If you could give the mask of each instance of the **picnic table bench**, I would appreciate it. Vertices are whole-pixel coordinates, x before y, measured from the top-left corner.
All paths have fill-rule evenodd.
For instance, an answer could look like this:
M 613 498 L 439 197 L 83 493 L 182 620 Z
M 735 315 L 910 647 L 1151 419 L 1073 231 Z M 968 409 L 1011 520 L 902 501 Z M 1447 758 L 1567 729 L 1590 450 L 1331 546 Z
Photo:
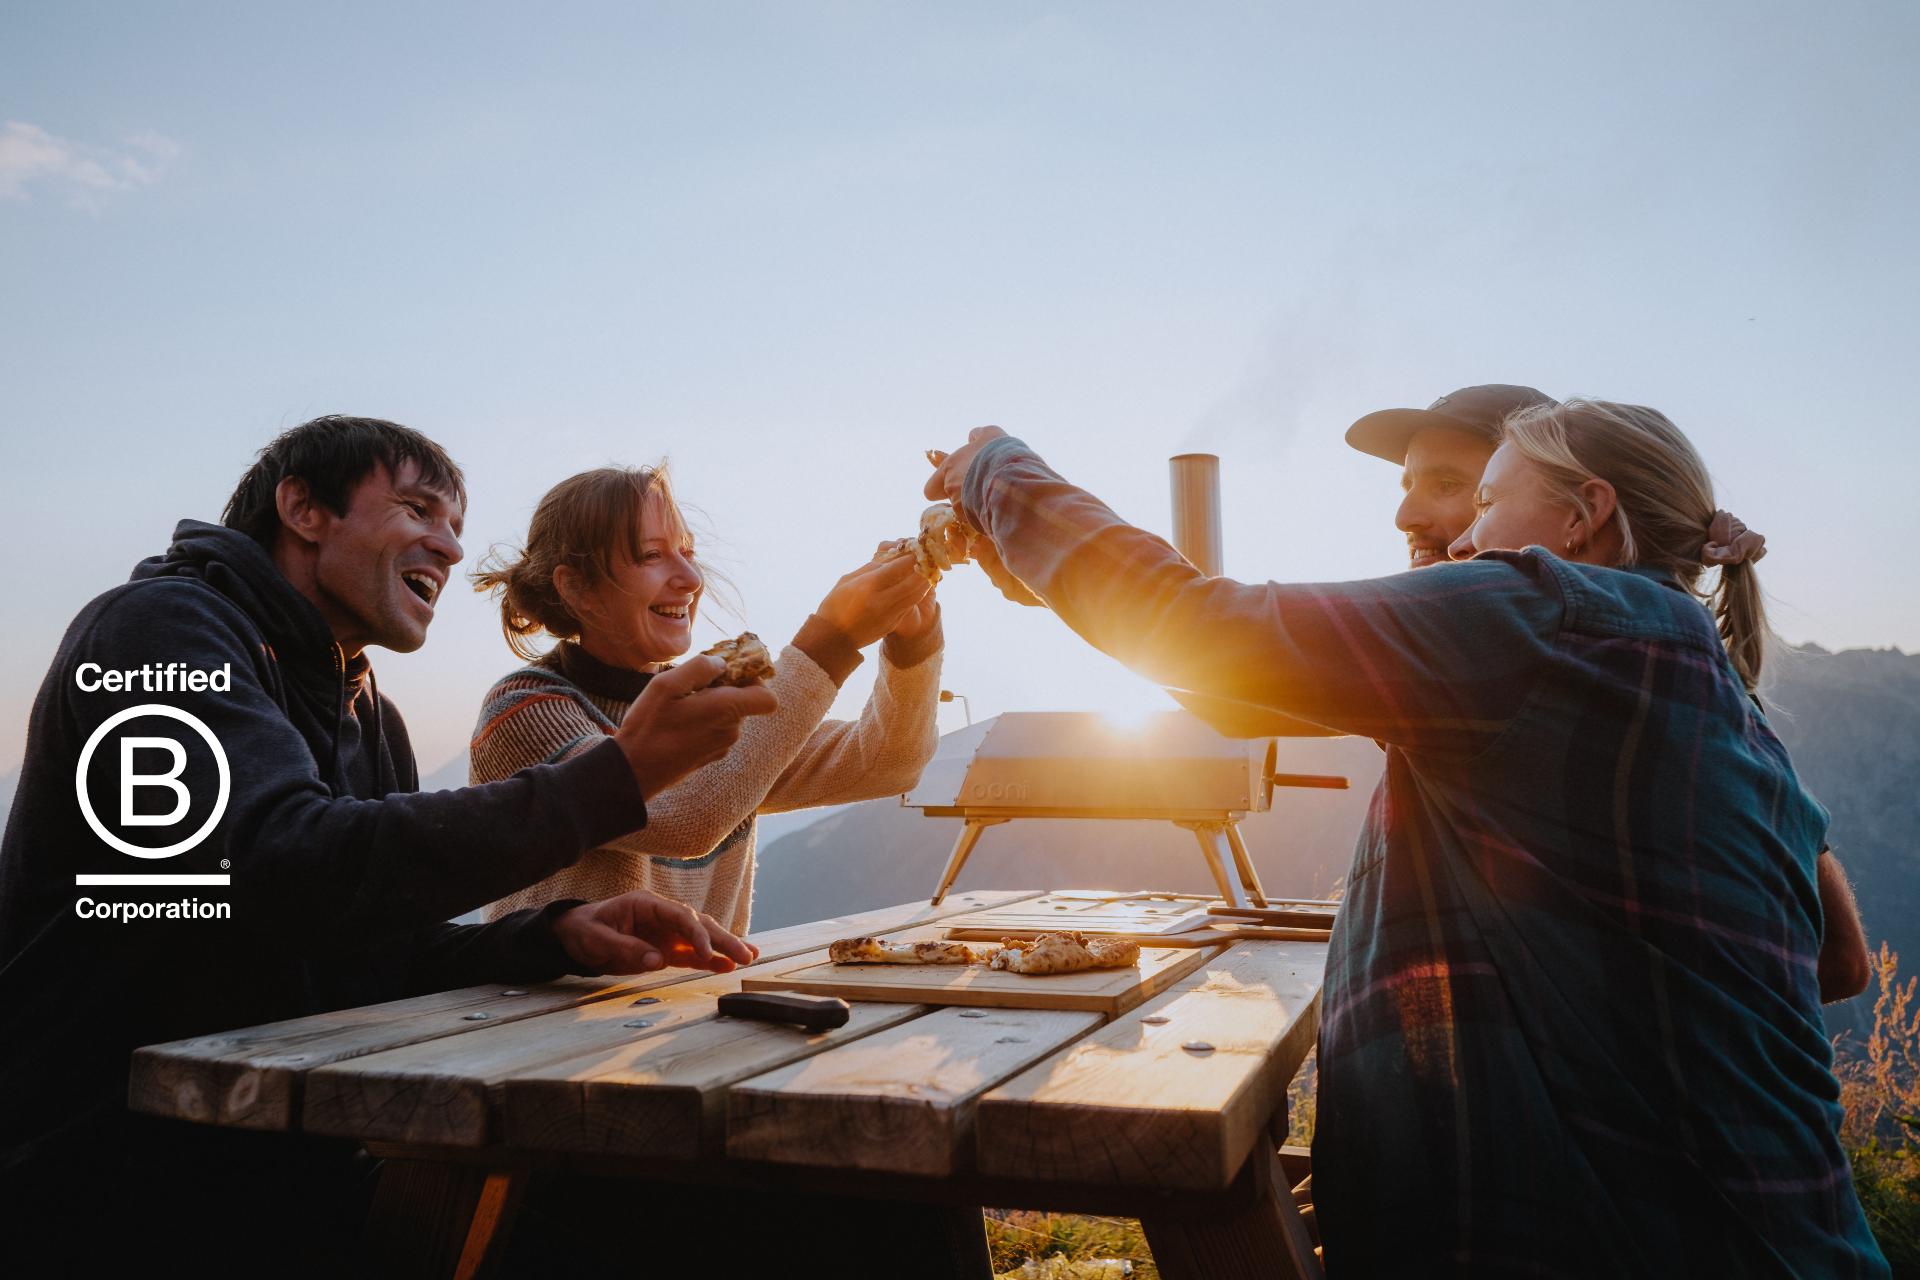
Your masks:
M 350 1137 L 384 1160 L 367 1227 L 369 1247 L 404 1274 L 480 1276 L 497 1262 L 530 1172 L 551 1169 L 723 1187 L 818 1190 L 826 1173 L 836 1194 L 942 1205 L 1030 1208 L 1139 1217 L 1161 1272 L 1170 1278 L 1313 1275 L 1319 1270 L 1276 1152 L 1286 1130 L 1286 1087 L 1315 1041 L 1325 942 L 1246 940 L 1196 950 L 1197 964 L 1120 1011 L 951 1007 L 855 1000 L 848 1024 L 827 1032 L 717 1016 L 715 1002 L 749 976 L 793 969 L 837 938 L 856 935 L 938 937 L 940 918 L 1037 897 L 1038 891 L 973 891 L 933 908 L 919 902 L 756 934 L 760 962 L 725 976 L 676 970 L 624 978 L 574 978 L 523 987 L 485 985 L 144 1047 L 134 1054 L 129 1103 L 139 1111 L 217 1126 Z M 956 1248 L 947 1275 L 985 1275 L 984 1233 L 975 1247 Z

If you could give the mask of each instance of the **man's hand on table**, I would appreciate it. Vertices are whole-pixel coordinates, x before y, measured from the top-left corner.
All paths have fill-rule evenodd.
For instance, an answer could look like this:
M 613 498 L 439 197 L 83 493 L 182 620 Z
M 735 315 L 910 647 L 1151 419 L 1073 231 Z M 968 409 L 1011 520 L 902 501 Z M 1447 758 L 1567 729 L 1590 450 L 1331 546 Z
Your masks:
M 774 694 L 764 686 L 705 688 L 725 673 L 725 662 L 716 656 L 696 656 L 654 677 L 630 707 L 614 737 L 625 753 L 643 797 L 650 797 L 699 767 L 724 756 L 738 739 L 744 718 L 771 712 L 778 706 Z
M 988 442 L 1008 435 L 995 425 L 972 429 L 966 444 L 951 454 L 935 450 L 928 454 L 936 469 L 924 488 L 925 497 L 934 500 L 945 500 L 970 521 L 961 501 L 966 473 L 973 459 Z M 1007 570 L 991 539 L 983 535 L 969 540 L 968 551 L 1003 596 L 1017 604 L 1044 607 L 1044 602 Z
M 684 967 L 724 973 L 758 959 L 758 948 L 725 930 L 714 918 L 678 902 L 642 889 L 607 899 L 577 906 L 554 918 L 554 934 L 573 962 L 600 974 L 629 974 L 669 967 Z

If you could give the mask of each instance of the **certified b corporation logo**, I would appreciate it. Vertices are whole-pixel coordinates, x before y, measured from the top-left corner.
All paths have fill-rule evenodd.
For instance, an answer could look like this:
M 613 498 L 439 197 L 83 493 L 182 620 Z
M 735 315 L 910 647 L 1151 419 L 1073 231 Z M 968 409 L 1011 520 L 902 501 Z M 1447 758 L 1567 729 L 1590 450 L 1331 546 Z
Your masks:
M 231 779 L 228 760 L 218 739 L 203 721 L 183 709 L 161 704 L 141 704 L 114 713 L 93 731 L 81 752 L 76 769 L 76 794 L 84 820 L 104 843 L 125 854 L 147 860 L 167 859 L 189 851 L 204 841 L 222 817 L 230 799 Z M 89 770 L 98 748 L 119 726 L 148 717 L 164 718 L 190 728 L 208 748 L 217 774 L 217 793 L 209 813 L 193 832 L 163 845 L 142 845 L 125 838 L 100 819 L 89 790 Z M 170 828 L 180 826 L 194 806 L 188 786 L 181 779 L 187 768 L 187 748 L 176 736 L 140 736 L 130 733 L 117 737 L 117 825 L 121 831 L 142 828 Z M 82 877 L 88 883 L 183 882 L 189 877 L 154 874 Z M 136 799 L 142 791 L 171 793 L 172 807 L 164 812 L 143 812 Z M 163 752 L 168 762 L 161 770 L 141 769 L 141 752 Z M 229 883 L 229 876 L 191 876 L 192 883 Z

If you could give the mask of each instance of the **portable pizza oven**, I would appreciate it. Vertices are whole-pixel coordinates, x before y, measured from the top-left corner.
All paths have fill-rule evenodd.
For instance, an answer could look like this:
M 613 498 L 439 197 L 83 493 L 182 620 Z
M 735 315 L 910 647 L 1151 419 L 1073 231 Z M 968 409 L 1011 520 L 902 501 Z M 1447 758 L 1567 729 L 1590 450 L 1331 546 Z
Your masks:
M 1269 810 L 1274 786 L 1346 788 L 1344 776 L 1274 774 L 1278 745 L 1270 735 L 1320 735 L 1326 731 L 1268 711 L 1170 690 L 1175 697 L 1207 717 L 1172 710 L 1154 713 L 1136 728 L 1122 728 L 1096 712 L 1023 712 L 1002 714 L 946 736 L 903 805 L 933 817 L 959 817 L 965 821 L 931 900 L 937 906 L 951 888 L 985 828 L 1018 818 L 1084 818 L 1170 821 L 1193 832 L 1222 900 L 1236 906 L 1267 906 L 1267 900 L 1237 824 L 1247 813 Z M 1219 459 L 1213 454 L 1189 453 L 1169 458 L 1174 544 L 1201 573 L 1223 573 Z
M 1163 820 L 1192 831 L 1223 900 L 1236 905 L 1266 906 L 1266 898 L 1237 825 L 1247 813 L 1268 810 L 1274 786 L 1345 787 L 1345 777 L 1273 774 L 1277 745 L 1270 739 L 1244 740 L 1225 737 L 1188 712 L 1172 710 L 1153 713 L 1138 727 L 1121 727 L 1096 712 L 1007 712 L 946 736 L 915 787 L 901 801 L 931 817 L 959 817 L 965 821 L 931 901 L 941 903 L 985 829 L 1018 818 L 1054 818 Z

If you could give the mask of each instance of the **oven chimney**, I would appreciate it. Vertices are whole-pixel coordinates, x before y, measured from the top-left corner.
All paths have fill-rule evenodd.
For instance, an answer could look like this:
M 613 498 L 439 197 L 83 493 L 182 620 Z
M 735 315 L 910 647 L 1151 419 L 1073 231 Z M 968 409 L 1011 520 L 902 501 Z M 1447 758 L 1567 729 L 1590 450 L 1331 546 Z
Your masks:
M 1184 453 L 1169 459 L 1172 502 L 1173 544 L 1195 567 L 1208 576 L 1220 576 L 1223 572 L 1223 553 L 1218 455 L 1206 453 Z

